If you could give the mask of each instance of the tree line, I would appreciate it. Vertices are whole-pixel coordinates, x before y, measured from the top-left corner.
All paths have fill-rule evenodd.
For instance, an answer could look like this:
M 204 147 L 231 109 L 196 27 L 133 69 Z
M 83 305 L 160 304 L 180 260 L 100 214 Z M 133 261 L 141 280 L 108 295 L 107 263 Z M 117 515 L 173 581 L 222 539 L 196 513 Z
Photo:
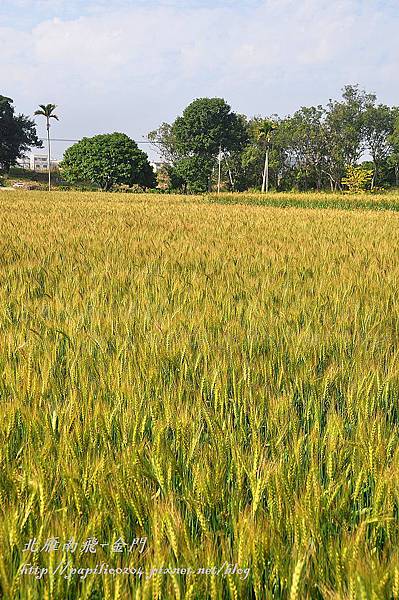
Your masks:
M 257 116 L 251 118 L 233 111 L 223 98 L 200 98 L 193 101 L 173 123 L 162 123 L 159 128 L 149 133 L 147 138 L 162 157 L 163 166 L 158 175 L 158 186 L 171 190 L 193 193 L 222 189 L 230 191 L 259 190 L 266 192 L 270 189 L 278 190 L 341 190 L 351 181 L 366 183 L 371 190 L 399 185 L 399 107 L 391 107 L 378 102 L 376 95 L 360 89 L 359 85 L 346 85 L 339 100 L 331 100 L 324 106 L 302 107 L 291 115 L 282 118 L 275 114 L 266 118 Z M 154 188 L 157 182 L 147 156 L 128 136 L 121 132 L 84 138 L 66 150 L 61 166 L 63 178 L 72 184 L 91 183 L 106 191 L 118 188 Z M 7 171 L 30 148 L 44 146 L 37 136 L 35 122 L 27 116 L 15 114 L 12 99 L 0 95 L 0 169 Z M 44 109 L 54 109 L 55 105 L 44 105 L 34 114 L 47 116 Z M 49 119 L 55 115 L 47 117 L 48 150 L 50 153 Z
M 300 190 L 341 190 L 353 168 L 368 169 L 371 173 L 369 188 L 399 186 L 399 108 L 378 103 L 376 95 L 360 89 L 358 85 L 346 85 L 339 100 L 330 100 L 326 106 L 303 107 L 288 117 L 271 116 L 267 118 L 257 116 L 250 118 L 233 112 L 225 100 L 218 98 L 204 98 L 193 101 L 172 124 L 164 123 L 148 136 L 165 160 L 172 187 L 192 192 L 204 191 L 215 187 L 215 182 L 219 177 L 218 161 L 220 161 L 223 185 L 226 189 L 240 191 L 251 189 Z

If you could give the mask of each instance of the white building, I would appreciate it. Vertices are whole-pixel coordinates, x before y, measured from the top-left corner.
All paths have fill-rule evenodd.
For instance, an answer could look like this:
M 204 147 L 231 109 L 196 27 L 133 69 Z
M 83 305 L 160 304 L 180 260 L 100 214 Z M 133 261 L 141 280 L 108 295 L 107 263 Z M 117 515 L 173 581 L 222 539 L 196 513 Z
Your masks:
M 48 157 L 45 155 L 31 155 L 30 160 L 30 169 L 34 171 L 48 171 Z M 57 170 L 59 166 L 60 161 L 51 158 L 50 165 L 51 170 Z
M 20 167 L 26 170 L 29 170 L 30 168 L 30 158 L 25 156 L 16 160 L 16 166 Z

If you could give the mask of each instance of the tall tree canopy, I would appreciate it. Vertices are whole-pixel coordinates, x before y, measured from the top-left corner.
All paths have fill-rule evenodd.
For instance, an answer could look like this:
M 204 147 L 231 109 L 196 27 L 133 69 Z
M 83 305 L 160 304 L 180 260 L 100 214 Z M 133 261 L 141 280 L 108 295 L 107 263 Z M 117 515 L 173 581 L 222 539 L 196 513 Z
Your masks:
M 390 154 L 388 157 L 388 164 L 391 168 L 393 167 L 395 175 L 395 182 L 396 186 L 399 186 L 399 107 L 394 107 L 392 110 L 393 126 L 393 130 L 389 138 L 390 150 Z
M 231 153 L 242 150 L 247 142 L 248 138 L 245 118 L 233 112 L 228 104 L 222 98 L 199 98 L 186 107 L 181 116 L 176 119 L 172 125 L 164 124 L 157 130 L 149 134 L 149 138 L 162 152 L 164 158 L 172 158 L 176 172 L 186 184 L 187 188 L 191 191 L 205 191 L 208 187 L 220 148 L 226 157 Z
M 21 158 L 28 149 L 32 147 L 43 147 L 42 143 L 38 138 L 34 121 L 21 114 L 15 115 L 13 104 L 13 100 L 7 97 L 0 95 L 0 169 L 7 171 L 15 163 L 17 159 Z
M 364 137 L 367 149 L 372 158 L 373 164 L 373 173 L 372 188 L 378 179 L 379 173 L 382 165 L 389 155 L 391 150 L 390 137 L 393 134 L 395 125 L 395 112 L 388 106 L 381 104 L 377 105 L 373 104 L 368 106 L 364 113 Z
M 150 188 L 155 187 L 155 176 L 146 154 L 138 148 L 137 144 L 125 134 L 118 133 L 99 135 L 90 138 L 84 138 L 66 150 L 61 166 L 64 178 L 71 183 L 77 183 L 88 182 L 99 186 L 103 191 L 110 191 L 114 185 L 124 184 L 129 186 L 137 184 L 144 188 Z
M 376 95 L 363 90 L 357 85 L 348 85 L 343 88 L 341 98 L 329 101 L 325 106 L 302 107 L 291 115 L 284 117 L 273 116 L 265 119 L 260 116 L 248 118 L 233 112 L 225 101 L 219 98 L 200 98 L 191 103 L 172 124 L 163 123 L 159 129 L 150 133 L 149 138 L 168 164 L 175 181 L 183 181 L 190 191 L 203 191 L 207 189 L 211 180 L 215 183 L 216 160 L 220 147 L 223 153 L 222 177 L 224 178 L 223 189 L 267 189 L 268 178 L 273 189 L 342 189 L 342 183 L 348 172 L 348 167 L 356 167 L 363 163 L 366 169 L 372 168 L 374 174 L 370 185 L 399 185 L 399 109 L 377 103 Z
M 321 105 L 316 107 L 302 107 L 291 116 L 285 119 L 283 126 L 283 130 L 285 139 L 286 153 L 289 164 L 295 165 L 295 175 L 297 184 L 301 187 L 307 189 L 314 186 L 320 190 L 322 186 L 323 171 L 326 167 L 327 159 L 327 145 L 325 123 L 325 111 Z

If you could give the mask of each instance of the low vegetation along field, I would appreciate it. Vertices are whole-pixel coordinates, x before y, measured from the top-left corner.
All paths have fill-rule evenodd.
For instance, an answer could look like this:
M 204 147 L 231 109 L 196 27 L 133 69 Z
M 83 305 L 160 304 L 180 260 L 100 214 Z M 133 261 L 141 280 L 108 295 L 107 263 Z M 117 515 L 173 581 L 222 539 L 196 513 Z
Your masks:
M 216 204 L 202 198 L 31 192 L 3 192 L 0 198 L 0 397 L 2 418 L 0 424 L 0 591 L 5 599 L 177 599 L 399 599 L 399 435 L 399 295 L 399 214 L 388 210 L 347 210 Z

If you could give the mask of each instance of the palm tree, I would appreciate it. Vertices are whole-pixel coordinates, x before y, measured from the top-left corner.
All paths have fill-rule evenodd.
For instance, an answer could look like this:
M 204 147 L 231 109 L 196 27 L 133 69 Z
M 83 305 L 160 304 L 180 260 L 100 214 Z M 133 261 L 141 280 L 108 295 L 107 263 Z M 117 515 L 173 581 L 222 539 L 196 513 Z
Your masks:
M 46 105 L 39 105 L 39 110 L 35 111 L 34 115 L 40 115 L 46 117 L 47 129 L 48 155 L 48 188 L 51 192 L 51 157 L 50 134 L 50 119 L 53 118 L 59 120 L 57 115 L 55 115 L 53 111 L 57 108 L 55 104 L 48 104 Z
M 257 142 L 261 144 L 265 149 L 265 158 L 262 181 L 262 193 L 268 192 L 269 184 L 269 147 L 271 139 L 271 135 L 273 131 L 277 126 L 275 122 L 269 119 L 262 119 L 258 124 L 257 128 L 256 135 Z

